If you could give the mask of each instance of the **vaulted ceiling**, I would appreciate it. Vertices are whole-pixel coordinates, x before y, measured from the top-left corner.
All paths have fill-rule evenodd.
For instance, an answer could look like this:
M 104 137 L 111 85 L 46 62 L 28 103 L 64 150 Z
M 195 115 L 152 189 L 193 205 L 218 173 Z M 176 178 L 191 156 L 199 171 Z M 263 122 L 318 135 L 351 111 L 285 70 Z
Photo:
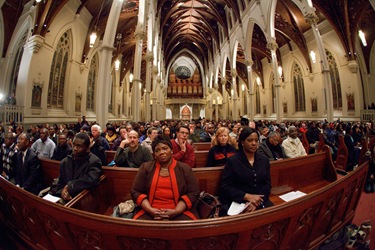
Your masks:
M 244 2 L 249 0 L 158 0 L 157 5 L 157 14 L 160 19 L 160 27 L 165 64 L 169 66 L 174 55 L 184 50 L 194 54 L 203 66 L 212 63 L 210 56 L 215 53 L 215 45 L 220 48 L 219 29 L 223 30 L 225 39 L 229 39 L 225 8 L 232 9 L 235 20 L 240 20 L 240 7 L 237 2 Z M 356 59 L 355 41 L 359 28 L 365 32 L 368 45 L 361 47 L 366 60 L 366 65 L 369 69 L 369 56 L 375 37 L 375 26 L 372 22 L 375 18 L 375 12 L 368 0 L 312 0 L 321 21 L 327 19 L 334 28 L 342 42 L 349 60 Z M 307 46 L 303 35 L 310 27 L 306 22 L 301 12 L 291 0 L 278 0 L 275 17 L 276 25 L 276 37 L 279 48 L 287 44 L 291 50 L 292 42 L 299 48 L 309 65 Z M 114 59 L 118 53 L 122 54 L 122 75 L 133 67 L 135 44 L 134 32 L 137 24 L 139 4 L 138 0 L 124 0 L 116 33 L 122 34 L 115 43 Z M 89 38 L 91 31 L 96 30 L 99 38 L 103 37 L 109 13 L 113 0 L 81 0 L 81 4 L 77 10 L 77 15 L 85 8 L 93 15 L 82 54 L 82 63 L 90 50 L 89 43 Z M 38 4 L 38 16 L 32 34 L 44 36 L 48 33 L 49 28 L 58 13 L 69 0 L 45 0 Z M 1 9 L 4 17 L 4 27 L 5 31 L 3 57 L 6 55 L 10 40 L 24 6 L 29 0 L 6 0 Z M 266 47 L 267 42 L 260 28 L 256 26 L 252 39 L 252 58 L 256 66 L 255 70 L 261 71 L 260 60 L 271 55 Z M 237 54 L 237 67 L 239 76 L 246 80 L 246 68 L 242 44 L 239 48 Z M 189 57 L 197 64 L 197 60 L 187 53 L 181 55 Z M 142 78 L 145 78 L 145 67 L 142 67 Z M 144 60 L 146 52 L 146 44 L 144 44 Z

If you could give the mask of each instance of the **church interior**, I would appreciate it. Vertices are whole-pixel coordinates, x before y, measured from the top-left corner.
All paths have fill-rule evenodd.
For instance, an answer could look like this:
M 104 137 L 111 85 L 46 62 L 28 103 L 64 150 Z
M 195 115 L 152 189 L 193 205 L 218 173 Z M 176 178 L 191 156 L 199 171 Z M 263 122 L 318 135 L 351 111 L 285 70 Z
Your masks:
M 2 123 L 11 119 L 25 124 L 74 122 L 83 115 L 89 120 L 104 124 L 109 121 L 144 121 L 174 119 L 188 120 L 197 118 L 238 120 L 244 116 L 252 120 L 337 120 L 356 121 L 373 119 L 375 98 L 374 86 L 375 82 L 375 27 L 370 20 L 375 20 L 375 0 L 369 0 L 323 0 L 161 0 L 157 1 L 135 0 L 0 0 L 0 82 Z

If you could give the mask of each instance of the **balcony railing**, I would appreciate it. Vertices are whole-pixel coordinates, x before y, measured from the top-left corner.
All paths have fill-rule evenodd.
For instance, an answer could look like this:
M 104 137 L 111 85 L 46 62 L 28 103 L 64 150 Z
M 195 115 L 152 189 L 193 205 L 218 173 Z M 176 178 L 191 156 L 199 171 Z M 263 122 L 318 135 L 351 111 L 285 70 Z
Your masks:
M 23 106 L 7 105 L 0 105 L 0 122 L 3 122 L 1 123 L 6 124 L 10 122 L 11 120 L 17 123 L 22 123 L 23 121 Z
M 375 110 L 371 109 L 369 110 L 362 110 L 361 113 L 361 121 L 374 121 L 375 114 Z

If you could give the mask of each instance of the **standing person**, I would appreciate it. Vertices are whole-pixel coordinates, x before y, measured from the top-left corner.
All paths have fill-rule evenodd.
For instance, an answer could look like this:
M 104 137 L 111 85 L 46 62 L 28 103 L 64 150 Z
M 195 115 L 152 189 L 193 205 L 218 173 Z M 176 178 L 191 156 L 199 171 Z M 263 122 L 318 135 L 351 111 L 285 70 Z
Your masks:
M 54 153 L 52 157 L 53 161 L 54 160 L 60 161 L 72 153 L 72 149 L 70 145 L 68 144 L 67 135 L 65 134 L 59 134 L 58 136 L 57 145 L 55 149 L 54 148 Z
M 31 142 L 31 138 L 27 133 L 22 133 L 18 138 L 17 146 L 19 150 L 17 154 L 17 173 L 15 178 L 16 182 L 16 185 L 27 191 L 37 195 L 39 194 L 43 187 L 42 184 L 42 171 L 40 167 L 40 162 L 37 155 L 33 150 L 28 147 Z
M 138 132 L 131 130 L 128 134 L 128 139 L 123 140 L 117 150 L 115 156 L 114 160 L 117 166 L 122 167 L 139 168 L 141 164 L 145 162 L 152 161 L 153 159 L 152 155 L 148 149 L 139 144 Z
M 93 188 L 99 185 L 100 178 L 102 171 L 102 165 L 100 159 L 90 152 L 90 139 L 88 135 L 84 133 L 78 133 L 73 140 L 73 153 L 62 160 L 60 164 L 60 172 L 56 195 L 58 195 L 66 201 L 70 200 L 83 190 Z
M 14 184 L 15 184 L 15 178 L 17 171 L 17 153 L 18 151 L 16 147 L 15 134 L 10 132 L 6 132 L 8 133 L 5 133 L 5 139 L 4 143 L 1 147 L 0 153 L 0 174 L 6 179 Z
M 297 135 L 298 135 L 298 131 L 296 127 L 294 126 L 290 126 L 288 130 L 288 137 L 282 143 L 282 147 L 284 148 L 285 154 L 287 158 L 293 158 L 307 155 L 306 151 Z
M 40 131 L 40 138 L 35 141 L 32 145 L 31 147 L 38 157 L 41 158 L 51 159 L 53 155 L 56 144 L 49 138 L 49 133 L 47 128 L 42 128 L 38 131 Z
M 160 135 L 152 142 L 152 148 L 155 155 L 155 161 L 149 162 L 142 164 L 134 180 L 131 193 L 133 200 L 140 208 L 135 214 L 134 219 L 155 220 L 196 220 L 198 215 L 194 205 L 199 193 L 199 187 L 198 182 L 191 168 L 186 164 L 176 161 L 172 156 L 172 146 L 171 141 L 167 138 Z
M 257 151 L 259 144 L 259 135 L 256 129 L 247 127 L 242 130 L 238 140 L 239 152 L 228 159 L 223 171 L 219 192 L 219 198 L 223 206 L 223 211 L 220 212 L 226 214 L 229 207 L 233 201 L 240 203 L 248 203 L 247 211 L 252 211 L 273 205 L 269 198 L 271 190 L 270 163 L 267 157 L 264 156 Z
M 195 156 L 194 149 L 188 142 L 187 144 L 187 139 L 189 135 L 189 127 L 185 126 L 186 125 L 181 125 L 176 128 L 176 134 L 177 138 L 174 140 L 172 140 L 173 158 L 177 160 L 185 163 L 192 167 L 196 166 L 195 165 Z
M 213 147 L 210 148 L 207 159 L 207 167 L 220 166 L 225 165 L 227 161 L 228 158 L 232 156 L 236 153 L 236 149 L 235 148 L 231 143 L 230 141 L 233 140 L 229 135 L 229 129 L 225 127 L 221 127 L 216 131 L 216 135 L 212 142 Z

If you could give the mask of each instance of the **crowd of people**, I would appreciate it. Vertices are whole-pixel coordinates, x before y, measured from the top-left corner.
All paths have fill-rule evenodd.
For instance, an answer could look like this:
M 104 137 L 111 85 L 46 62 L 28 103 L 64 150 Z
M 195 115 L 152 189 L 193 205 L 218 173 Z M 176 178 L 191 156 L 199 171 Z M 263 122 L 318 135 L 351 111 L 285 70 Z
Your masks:
M 330 147 L 333 160 L 337 155 L 341 135 L 349 152 L 347 171 L 353 170 L 358 163 L 362 139 L 375 136 L 375 125 L 371 123 L 344 123 L 339 120 L 335 122 L 323 122 L 287 121 L 280 123 L 273 121 L 248 121 L 245 117 L 238 121 L 221 120 L 215 121 L 200 119 L 189 121 L 178 121 L 172 120 L 145 122 L 117 122 L 107 123 L 103 129 L 95 122 L 89 123 L 83 116 L 74 124 L 43 124 L 31 127 L 25 131 L 23 127 L 12 124 L 0 127 L 0 141 L 1 145 L 0 156 L 0 172 L 3 177 L 21 188 L 38 195 L 42 188 L 42 175 L 39 158 L 60 160 L 60 174 L 55 189 L 50 191 L 67 202 L 84 189 L 92 188 L 98 186 L 103 166 L 139 168 L 131 192 L 134 202 L 138 206 L 134 219 L 198 219 L 197 212 L 193 209 L 200 190 L 191 168 L 195 166 L 195 153 L 194 142 L 210 142 L 212 146 L 208 153 L 207 167 L 224 166 L 218 197 L 224 206 L 220 214 L 225 215 L 232 202 L 247 203 L 246 212 L 272 206 L 269 196 L 271 188 L 270 169 L 270 161 L 282 160 L 315 153 L 323 135 L 325 145 Z M 365 192 L 374 192 L 375 158 L 375 150 L 373 146 L 369 152 L 370 167 Z M 107 162 L 106 150 L 116 151 L 113 162 Z M 305 135 L 310 146 L 307 153 L 301 141 L 301 135 Z

